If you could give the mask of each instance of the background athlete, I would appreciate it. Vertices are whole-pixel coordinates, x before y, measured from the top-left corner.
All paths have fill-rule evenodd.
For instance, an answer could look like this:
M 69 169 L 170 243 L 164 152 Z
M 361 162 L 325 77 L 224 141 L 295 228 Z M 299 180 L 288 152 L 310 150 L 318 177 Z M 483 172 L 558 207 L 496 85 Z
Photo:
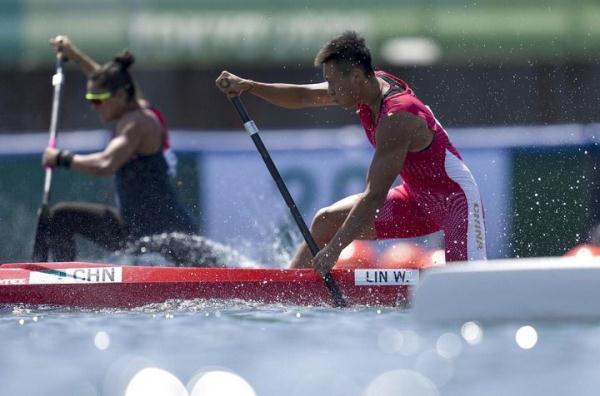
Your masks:
M 95 242 L 104 248 L 113 251 L 124 248 L 127 241 L 133 241 L 145 236 L 170 232 L 195 233 L 198 228 L 182 207 L 171 184 L 169 166 L 165 157 L 169 144 L 167 129 L 160 113 L 137 95 L 136 85 L 129 71 L 135 59 L 130 52 L 124 51 L 108 63 L 101 66 L 73 45 L 67 36 L 57 36 L 49 41 L 54 49 L 78 64 L 88 78 L 86 98 L 105 123 L 114 123 L 114 134 L 104 151 L 84 155 L 71 153 L 65 150 L 46 148 L 41 165 L 66 168 L 92 176 L 115 176 L 116 188 L 120 208 L 94 203 L 71 202 L 56 204 L 50 211 L 49 245 L 55 261 L 72 261 L 76 258 L 75 233 Z
M 483 209 L 477 184 L 458 152 L 449 140 L 448 135 L 427 106 L 422 103 L 404 81 L 386 72 L 373 70 L 370 52 L 363 38 L 354 32 L 348 31 L 332 39 L 321 48 L 315 59 L 315 66 L 322 67 L 325 83 L 303 85 L 255 82 L 223 71 L 216 81 L 218 87 L 230 97 L 248 92 L 281 107 L 298 108 L 338 105 L 356 111 L 375 152 L 369 168 L 364 192 L 346 198 L 318 211 L 311 226 L 312 233 L 321 250 L 314 260 L 305 242 L 291 261 L 291 267 L 313 267 L 322 274 L 332 269 L 342 249 L 355 239 L 412 238 L 443 230 L 447 261 L 486 259 L 485 231 Z M 397 187 L 391 187 L 399 174 L 404 182 Z

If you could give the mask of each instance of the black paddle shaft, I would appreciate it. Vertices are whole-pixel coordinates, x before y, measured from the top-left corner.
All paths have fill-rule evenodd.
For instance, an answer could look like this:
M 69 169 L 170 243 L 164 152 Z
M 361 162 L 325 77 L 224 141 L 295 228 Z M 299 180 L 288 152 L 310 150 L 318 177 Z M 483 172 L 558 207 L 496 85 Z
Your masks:
M 259 130 L 254 122 L 250 117 L 241 100 L 238 96 L 230 98 L 232 103 L 242 120 L 244 127 L 249 134 L 265 163 L 280 192 L 292 214 L 296 223 L 302 234 L 311 252 L 314 256 L 319 252 L 319 248 L 305 222 L 299 210 L 287 188 L 284 181 L 274 163 L 259 134 Z M 346 303 L 336 283 L 328 271 L 323 278 L 337 306 L 344 307 Z

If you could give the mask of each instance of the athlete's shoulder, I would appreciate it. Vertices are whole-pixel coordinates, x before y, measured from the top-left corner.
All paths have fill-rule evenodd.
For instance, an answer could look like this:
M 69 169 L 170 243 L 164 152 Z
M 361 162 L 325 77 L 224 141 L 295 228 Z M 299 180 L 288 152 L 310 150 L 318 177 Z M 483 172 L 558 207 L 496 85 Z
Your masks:
M 400 86 L 404 88 L 405 90 L 410 91 L 412 92 L 408 84 L 403 80 L 397 76 L 393 74 L 386 71 L 381 70 L 377 69 L 379 70 L 375 70 L 375 76 L 381 78 L 388 80 L 391 80 L 396 83 Z
M 117 123 L 116 128 L 117 135 L 126 131 L 130 133 L 146 133 L 151 132 L 155 129 L 160 131 L 160 127 L 156 120 L 154 114 L 147 109 L 141 108 L 123 115 Z
M 427 126 L 424 120 L 420 117 L 408 111 L 399 111 L 397 112 L 390 112 L 383 117 L 378 127 L 378 130 L 391 130 L 396 131 L 400 130 L 408 133 L 400 134 L 407 137 L 411 137 L 414 133 Z
M 385 97 L 383 102 L 384 108 L 384 112 L 388 113 L 401 111 L 414 112 L 415 109 L 419 108 L 419 101 L 414 95 L 407 92 L 398 92 L 396 93 Z

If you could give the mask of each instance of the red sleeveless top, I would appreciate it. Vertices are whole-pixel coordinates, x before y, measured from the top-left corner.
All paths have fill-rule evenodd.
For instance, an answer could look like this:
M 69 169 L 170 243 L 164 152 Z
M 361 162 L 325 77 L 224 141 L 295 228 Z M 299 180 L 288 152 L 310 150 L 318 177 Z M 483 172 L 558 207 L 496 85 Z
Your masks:
M 406 157 L 405 162 L 400 174 L 405 184 L 413 191 L 454 191 L 457 185 L 446 173 L 445 166 L 446 152 L 449 152 L 462 161 L 461 156 L 450 141 L 447 133 L 434 116 L 430 108 L 421 102 L 407 84 L 402 80 L 388 73 L 377 70 L 374 75 L 383 79 L 390 84 L 390 89 L 384 96 L 377 121 L 373 122 L 372 112 L 369 106 L 365 104 L 358 104 L 357 112 L 366 133 L 368 140 L 376 148 L 376 132 L 378 124 L 383 115 L 400 112 L 408 112 L 424 120 L 429 128 L 435 135 L 429 147 L 419 152 L 409 152 Z

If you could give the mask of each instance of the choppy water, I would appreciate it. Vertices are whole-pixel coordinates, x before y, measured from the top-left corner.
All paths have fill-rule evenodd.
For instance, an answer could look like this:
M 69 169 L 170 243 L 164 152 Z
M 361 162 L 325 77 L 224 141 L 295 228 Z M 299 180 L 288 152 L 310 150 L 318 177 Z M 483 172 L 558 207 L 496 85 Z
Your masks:
M 189 235 L 182 233 L 175 232 L 147 236 L 128 244 L 127 248 L 123 251 L 116 253 L 115 257 L 121 262 L 131 264 L 142 264 L 151 262 L 155 264 L 198 267 L 258 267 L 257 263 L 241 254 L 231 246 L 225 245 L 198 235 Z M 105 261 L 110 262 L 116 262 L 109 256 Z
M 340 309 L 191 301 L 162 304 L 131 311 L 87 311 L 50 308 L 5 308 L 0 315 L 1 350 L 0 379 L 1 395 L 234 395 L 238 396 L 253 395 L 462 395 L 595 395 L 600 387 L 600 323 L 541 323 L 517 332 L 525 323 L 426 325 L 415 323 L 409 313 L 387 308 Z

